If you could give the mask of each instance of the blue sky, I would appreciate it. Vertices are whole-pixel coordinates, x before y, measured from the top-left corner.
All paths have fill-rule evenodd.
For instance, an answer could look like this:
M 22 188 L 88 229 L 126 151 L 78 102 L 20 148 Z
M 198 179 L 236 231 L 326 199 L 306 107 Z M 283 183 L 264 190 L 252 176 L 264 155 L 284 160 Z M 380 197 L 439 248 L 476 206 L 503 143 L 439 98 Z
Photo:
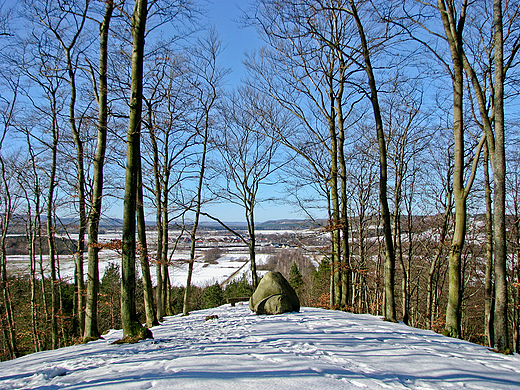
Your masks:
M 196 2 L 206 9 L 205 15 L 207 19 L 202 22 L 207 27 L 214 26 L 222 41 L 223 51 L 220 56 L 221 65 L 226 68 L 230 68 L 231 72 L 227 77 L 226 87 L 230 90 L 239 85 L 246 75 L 245 67 L 242 62 L 246 52 L 255 50 L 261 47 L 262 43 L 254 27 L 244 27 L 240 20 L 244 11 L 248 10 L 252 1 L 248 0 L 239 1 L 235 0 L 200 0 Z M 268 203 L 258 204 L 256 216 L 258 222 L 274 219 L 301 218 L 287 205 Z M 224 221 L 245 221 L 243 208 L 236 205 L 226 204 L 216 204 L 214 205 L 206 205 L 205 211 Z M 109 216 L 122 219 L 122 200 L 115 200 L 107 212 Z M 264 193 L 260 190 L 260 197 L 272 197 L 287 198 L 286 194 L 281 194 L 282 188 L 267 187 Z M 4 3 L 8 6 L 15 4 L 14 0 L 8 0 L 4 2 L 0 0 L 0 4 Z
M 245 68 L 242 62 L 246 52 L 252 51 L 261 47 L 262 43 L 254 27 L 244 27 L 240 22 L 240 17 L 248 8 L 251 2 L 247 1 L 223 0 L 217 0 L 209 3 L 207 15 L 210 23 L 214 25 L 222 41 L 224 50 L 221 56 L 221 62 L 223 66 L 231 69 L 228 79 L 227 85 L 230 89 L 240 84 L 246 75 Z M 256 218 L 258 222 L 269 220 L 302 218 L 288 205 L 269 203 L 262 203 L 257 206 L 256 213 Z M 207 212 L 224 221 L 245 221 L 243 208 L 232 204 L 207 205 Z M 273 188 L 263 188 L 264 196 L 271 195 L 265 191 L 274 191 L 273 197 L 288 198 L 282 192 L 284 188 L 277 187 Z
M 262 43 L 258 37 L 255 28 L 251 27 L 245 27 L 241 24 L 240 19 L 243 12 L 247 10 L 250 2 L 246 1 L 226 0 L 217 0 L 210 3 L 207 15 L 209 19 L 209 23 L 214 25 L 221 38 L 223 45 L 225 49 L 221 55 L 222 64 L 226 67 L 231 68 L 232 72 L 228 77 L 230 85 L 237 85 L 245 75 L 245 68 L 242 61 L 246 52 L 260 47 Z

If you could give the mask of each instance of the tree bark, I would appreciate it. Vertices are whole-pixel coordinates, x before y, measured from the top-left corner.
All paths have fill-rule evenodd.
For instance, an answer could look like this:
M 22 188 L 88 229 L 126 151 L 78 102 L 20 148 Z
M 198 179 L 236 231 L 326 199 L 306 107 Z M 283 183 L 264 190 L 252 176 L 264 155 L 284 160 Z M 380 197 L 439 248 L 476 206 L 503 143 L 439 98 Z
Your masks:
M 97 143 L 93 166 L 93 186 L 91 200 L 90 212 L 88 218 L 88 267 L 84 331 L 83 336 L 84 341 L 99 338 L 98 321 L 98 310 L 99 274 L 99 260 L 98 255 L 100 248 L 98 241 L 99 224 L 102 206 L 103 188 L 103 170 L 106 150 L 108 109 L 107 84 L 108 40 L 110 23 L 114 6 L 113 0 L 107 0 L 103 20 L 100 26 L 100 55 L 99 72 L 98 121 Z
M 365 64 L 364 71 L 366 72 L 370 89 L 370 98 L 372 105 L 374 117 L 376 125 L 380 161 L 380 173 L 379 192 L 381 211 L 381 216 L 383 220 L 383 225 L 385 244 L 384 286 L 385 292 L 385 297 L 384 312 L 385 320 L 393 322 L 397 322 L 396 316 L 395 299 L 395 251 L 394 253 L 391 225 L 391 219 L 387 196 L 387 151 L 383 124 L 379 102 L 376 81 L 371 62 L 370 53 L 363 26 L 359 17 L 354 0 L 349 0 L 353 16 L 357 26 L 362 48 Z
M 163 223 L 162 196 L 163 192 L 159 167 L 159 153 L 156 135 L 154 127 L 152 124 L 152 118 L 151 107 L 148 107 L 149 113 L 149 126 L 150 138 L 152 146 L 154 183 L 154 188 L 156 208 L 156 226 L 158 234 L 157 239 L 156 264 L 156 275 L 157 279 L 156 294 L 156 314 L 159 321 L 163 320 L 164 314 L 164 305 L 163 298 L 164 294 L 163 287 L 163 279 L 162 272 L 164 259 L 163 252 Z
M 335 99 L 336 103 L 335 109 L 338 132 L 338 155 L 340 190 L 340 205 L 341 203 L 340 216 L 341 246 L 340 252 L 341 258 L 341 295 L 340 306 L 344 308 L 352 307 L 350 287 L 351 289 L 351 283 L 352 273 L 350 261 L 349 230 L 347 187 L 347 169 L 344 150 L 345 146 L 345 119 L 343 111 L 343 103 L 344 85 L 346 81 L 345 72 L 347 67 L 344 60 L 342 51 L 338 50 L 335 52 L 339 62 L 339 82 L 338 91 Z M 337 21 L 335 18 L 335 33 L 339 29 L 336 25 Z
M 2 184 L 0 188 L 2 191 L 2 198 L 4 211 L 0 221 L 0 271 L 1 275 L 0 280 L 0 287 L 2 291 L 3 307 L 5 313 L 1 313 L 2 319 L 2 326 L 4 329 L 4 336 L 9 352 L 10 358 L 14 359 L 19 356 L 16 338 L 16 333 L 14 315 L 9 287 L 9 280 L 7 275 L 6 239 L 13 212 L 13 205 L 8 181 L 6 178 L 6 168 L 3 157 L 0 154 L 0 173 Z M 3 139 L 0 140 L 0 151 Z
M 59 345 L 59 339 L 57 321 L 59 300 L 57 287 L 58 285 L 56 263 L 55 235 L 54 220 L 54 198 L 56 185 L 56 180 L 57 158 L 59 135 L 57 120 L 58 120 L 58 114 L 56 106 L 56 90 L 50 92 L 52 117 L 52 132 L 51 163 L 49 175 L 49 180 L 47 198 L 46 223 L 48 247 L 48 253 L 50 265 L 50 270 L 51 276 L 50 280 L 51 284 L 51 349 L 57 349 Z
M 77 88 L 76 90 L 75 72 L 72 62 L 71 55 L 71 51 L 74 45 L 75 40 L 67 47 L 63 44 L 65 50 L 71 93 L 69 105 L 69 121 L 73 138 L 76 148 L 77 185 L 79 218 L 78 241 L 75 257 L 75 312 L 76 324 L 79 334 L 83 334 L 85 318 L 84 311 L 84 266 L 85 236 L 87 228 L 85 182 L 84 164 L 83 143 L 76 124 L 76 116 L 75 109 Z M 78 36 L 82 28 L 80 28 L 77 33 L 76 37 Z
M 250 241 L 249 241 L 248 245 L 250 256 L 251 269 L 252 277 L 253 288 L 256 289 L 259 283 L 256 266 L 256 238 L 255 231 L 254 208 L 254 198 L 253 201 L 249 202 L 249 206 L 246 210 L 246 218 L 247 222 Z
M 493 260 L 493 219 L 492 200 L 491 198 L 492 192 L 490 183 L 488 147 L 485 147 L 484 156 L 484 180 L 486 211 L 486 259 L 485 280 L 484 313 L 484 321 L 485 331 L 489 347 L 494 348 L 494 307 Z
M 493 166 L 494 190 L 494 243 L 495 265 L 495 321 L 494 325 L 495 337 L 495 350 L 505 353 L 509 351 L 508 308 L 507 265 L 506 226 L 506 172 L 504 118 L 504 84 L 503 37 L 502 4 L 501 0 L 494 0 L 493 4 L 494 16 L 494 59 L 495 69 L 494 98 L 495 150 L 491 155 Z
M 147 0 L 136 0 L 131 20 L 131 29 L 133 41 L 131 86 L 129 127 L 127 133 L 126 172 L 123 217 L 123 231 L 121 297 L 121 316 L 123 331 L 123 340 L 130 338 L 147 338 L 147 331 L 140 324 L 137 317 L 135 301 L 136 277 L 135 273 L 136 239 L 136 216 L 138 183 L 140 164 L 140 143 L 141 131 L 143 63 L 145 39 L 145 29 L 147 14 Z
M 206 167 L 207 147 L 208 142 L 209 124 L 209 112 L 206 110 L 205 115 L 203 137 L 203 148 L 196 195 L 195 202 L 195 217 L 190 236 L 191 240 L 190 255 L 188 266 L 188 271 L 186 287 L 184 294 L 183 305 L 183 315 L 189 315 L 189 303 L 191 283 L 195 259 L 196 239 L 196 234 L 198 227 L 202 203 L 202 188 L 204 180 L 204 176 Z
M 462 298 L 461 293 L 462 289 L 461 280 L 461 256 L 465 241 L 466 227 L 466 191 L 463 183 L 464 177 L 464 137 L 463 114 L 463 67 L 462 36 L 464 25 L 467 0 L 464 0 L 459 21 L 455 20 L 456 15 L 453 4 L 449 2 L 447 8 L 444 0 L 438 0 L 438 6 L 446 36 L 449 45 L 453 67 L 452 76 L 453 98 L 453 114 L 454 154 L 453 192 L 455 207 L 455 225 L 449 257 L 449 287 L 445 334 L 457 338 L 461 338 L 461 308 Z
M 144 209 L 144 205 L 142 183 L 142 174 L 141 167 L 139 167 L 138 188 L 137 222 L 139 242 L 139 251 L 144 293 L 144 301 L 146 321 L 146 326 L 150 328 L 160 324 L 157 320 L 153 297 L 153 288 L 151 278 L 147 243 L 146 236 L 146 225 Z

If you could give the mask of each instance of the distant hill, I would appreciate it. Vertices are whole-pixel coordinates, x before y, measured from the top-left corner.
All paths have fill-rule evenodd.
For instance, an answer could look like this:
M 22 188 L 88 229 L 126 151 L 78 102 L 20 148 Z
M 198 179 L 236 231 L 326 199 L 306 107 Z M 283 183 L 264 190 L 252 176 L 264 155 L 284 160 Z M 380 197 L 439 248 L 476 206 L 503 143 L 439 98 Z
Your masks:
M 312 228 L 316 228 L 320 226 L 319 224 L 310 220 L 288 219 L 283 219 L 279 220 L 271 220 L 254 224 L 257 230 L 299 230 Z M 219 230 L 224 229 L 219 223 L 212 221 L 206 221 L 201 223 L 202 228 Z M 247 222 L 225 222 L 226 225 L 232 229 L 241 230 L 247 229 Z
M 256 223 L 256 230 L 298 230 L 316 228 L 325 224 L 326 220 L 321 220 L 313 221 L 309 219 L 281 219 L 279 220 L 272 220 Z M 119 218 L 106 217 L 101 219 L 100 224 L 100 233 L 107 231 L 116 231 L 122 229 L 123 220 Z M 79 220 L 74 218 L 61 218 L 57 227 L 57 231 L 62 234 L 66 231 L 70 233 L 75 233 L 76 228 L 79 224 Z M 10 228 L 10 234 L 25 234 L 25 224 L 23 218 L 14 215 Z M 199 224 L 201 229 L 222 230 L 226 230 L 218 222 L 212 221 L 204 221 Z M 233 230 L 243 230 L 247 229 L 247 222 L 228 222 L 224 223 Z M 155 227 L 155 221 L 148 220 L 146 224 L 148 228 L 153 230 Z M 45 224 L 45 216 L 42 214 L 42 224 Z

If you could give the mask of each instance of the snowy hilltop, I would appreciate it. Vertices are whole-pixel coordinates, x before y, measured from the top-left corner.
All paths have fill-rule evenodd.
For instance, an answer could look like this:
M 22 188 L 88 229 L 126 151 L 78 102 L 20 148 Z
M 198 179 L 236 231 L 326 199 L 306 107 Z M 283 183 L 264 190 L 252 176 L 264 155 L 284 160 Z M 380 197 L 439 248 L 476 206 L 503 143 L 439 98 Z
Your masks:
M 499 355 L 484 347 L 404 325 L 384 322 L 378 317 L 303 307 L 300 312 L 271 316 L 259 316 L 252 313 L 246 304 L 233 307 L 226 305 L 216 308 L 194 312 L 188 317 L 176 316 L 166 318 L 163 324 L 152 329 L 155 338 L 134 344 L 111 345 L 123 335 L 120 330 L 110 331 L 102 340 L 52 351 L 47 351 L 0 363 L 0 389 L 7 389 L 186 389 L 277 389 L 383 389 L 520 389 L 520 355 Z

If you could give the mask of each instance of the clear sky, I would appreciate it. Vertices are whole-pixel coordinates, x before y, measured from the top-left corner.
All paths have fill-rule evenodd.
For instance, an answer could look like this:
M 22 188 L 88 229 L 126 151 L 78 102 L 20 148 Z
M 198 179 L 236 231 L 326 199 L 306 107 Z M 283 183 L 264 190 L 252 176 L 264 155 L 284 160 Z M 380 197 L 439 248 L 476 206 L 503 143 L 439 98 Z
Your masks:
M 223 51 L 220 56 L 222 66 L 231 70 L 227 78 L 226 86 L 230 90 L 238 86 L 245 77 L 246 73 L 243 61 L 246 52 L 255 50 L 260 48 L 262 44 L 254 27 L 246 27 L 240 22 L 241 18 L 250 7 L 252 0 L 196 0 L 198 4 L 205 8 L 206 20 L 202 21 L 207 27 L 214 26 L 222 41 Z M 275 219 L 300 218 L 298 214 L 294 213 L 290 206 L 281 204 L 264 203 L 258 205 L 256 216 L 258 222 Z M 206 206 L 204 211 L 209 213 L 224 221 L 232 222 L 245 220 L 243 208 L 235 205 L 218 204 Z M 112 202 L 111 208 L 106 212 L 110 217 L 122 218 L 123 200 L 117 200 Z M 286 194 L 281 194 L 282 188 L 269 188 L 263 190 L 271 193 L 260 193 L 261 197 L 272 197 L 287 198 Z M 6 0 L 4 4 L 8 6 L 15 4 L 15 0 Z
M 240 84 L 246 75 L 245 67 L 242 61 L 245 57 L 245 53 L 259 49 L 262 44 L 254 27 L 245 27 L 240 21 L 241 17 L 250 5 L 252 1 L 244 0 L 240 1 L 232 0 L 209 0 L 206 6 L 207 27 L 214 26 L 222 42 L 223 50 L 220 56 L 221 66 L 230 69 L 230 73 L 227 77 L 226 87 L 231 90 Z M 261 222 L 269 220 L 290 219 L 299 219 L 303 218 L 292 206 L 280 203 L 264 202 L 257 205 L 255 215 L 256 221 Z M 225 222 L 245 222 L 244 208 L 234 204 L 221 203 L 223 204 L 206 204 L 202 210 Z M 281 186 L 273 187 L 260 187 L 260 198 L 271 197 L 284 199 L 288 197 Z M 107 213 L 116 218 L 122 218 L 122 200 L 117 200 Z M 208 217 L 201 217 L 201 221 L 208 221 Z
M 231 68 L 231 73 L 228 77 L 230 85 L 237 85 L 245 75 L 245 68 L 242 61 L 246 52 L 259 48 L 262 43 L 258 37 L 255 28 L 251 27 L 244 27 L 240 20 L 243 12 L 247 10 L 251 1 L 244 0 L 240 1 L 232 0 L 215 0 L 210 2 L 207 8 L 209 11 L 207 14 L 210 24 L 214 25 L 221 39 L 225 49 L 221 55 L 222 64 L 227 67 Z
M 243 11 L 247 11 L 251 2 L 246 0 L 239 1 L 233 0 L 214 0 L 208 6 L 208 13 L 209 23 L 214 25 L 222 41 L 224 50 L 221 56 L 222 65 L 231 69 L 227 84 L 229 88 L 239 85 L 240 81 L 244 79 L 246 72 L 242 62 L 245 57 L 245 53 L 260 48 L 262 44 L 254 27 L 244 27 L 240 21 Z M 259 222 L 268 220 L 301 218 L 290 205 L 267 203 L 262 203 L 257 206 L 256 218 Z M 222 204 L 207 207 L 207 211 L 223 221 L 245 221 L 244 210 L 237 205 Z M 287 198 L 283 193 L 283 188 L 264 188 L 263 191 L 274 191 L 274 197 Z

